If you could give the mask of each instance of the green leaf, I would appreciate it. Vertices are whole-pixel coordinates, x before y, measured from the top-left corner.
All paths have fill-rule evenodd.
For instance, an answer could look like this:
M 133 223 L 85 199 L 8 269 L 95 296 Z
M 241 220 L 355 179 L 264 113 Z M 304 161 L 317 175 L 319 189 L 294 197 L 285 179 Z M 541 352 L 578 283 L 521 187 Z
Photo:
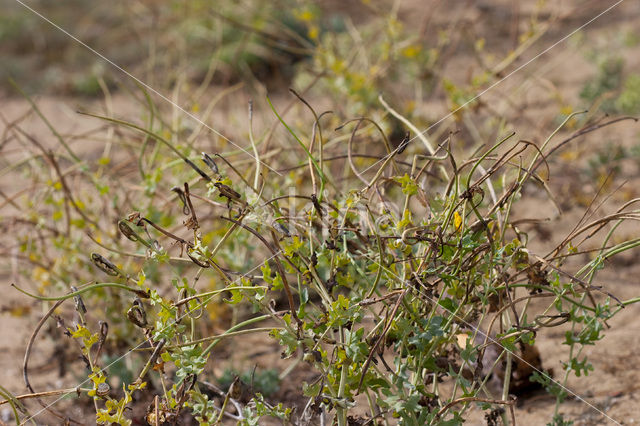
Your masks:
M 400 184 L 402 188 L 402 192 L 407 195 L 415 195 L 418 191 L 418 186 L 414 180 L 407 174 L 405 172 L 405 175 L 401 177 L 395 177 L 394 180 Z

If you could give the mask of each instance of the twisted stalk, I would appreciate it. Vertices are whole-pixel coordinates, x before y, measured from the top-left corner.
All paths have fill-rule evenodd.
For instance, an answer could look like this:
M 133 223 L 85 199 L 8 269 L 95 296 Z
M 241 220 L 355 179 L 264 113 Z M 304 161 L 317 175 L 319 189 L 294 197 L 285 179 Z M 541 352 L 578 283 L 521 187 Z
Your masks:
M 40 394 L 36 393 L 30 383 L 28 376 L 28 364 L 33 345 L 40 330 L 46 321 L 67 298 L 59 300 L 51 307 L 38 323 L 29 339 L 23 361 L 23 376 L 26 386 L 33 395 L 34 393 L 34 397 L 44 409 L 62 420 L 68 421 L 82 426 L 83 423 L 72 418 L 70 418 L 61 413 L 54 410 L 40 399 Z
M 222 216 L 219 218 L 232 222 L 246 230 L 252 234 L 261 241 L 270 252 L 271 252 L 277 268 L 282 280 L 284 289 L 288 300 L 289 308 L 291 315 L 299 325 L 303 322 L 298 318 L 293 299 L 292 293 L 283 267 L 278 256 L 279 254 L 262 235 L 252 228 L 234 219 Z

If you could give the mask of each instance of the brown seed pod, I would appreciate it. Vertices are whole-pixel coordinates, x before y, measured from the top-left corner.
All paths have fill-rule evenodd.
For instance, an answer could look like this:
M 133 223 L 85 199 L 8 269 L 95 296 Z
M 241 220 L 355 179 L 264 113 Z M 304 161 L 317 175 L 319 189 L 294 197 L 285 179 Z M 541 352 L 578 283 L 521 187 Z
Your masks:
M 127 312 L 127 316 L 129 320 L 137 326 L 141 328 L 145 328 L 148 324 L 144 307 L 140 299 L 136 298 L 133 303 L 131 308 Z
M 202 152 L 202 159 L 205 164 L 216 174 L 219 174 L 219 170 L 217 165 L 211 156 L 204 152 Z
M 96 390 L 96 395 L 102 397 L 104 397 L 108 395 L 110 391 L 110 385 L 105 382 L 103 382 L 98 384 L 98 386 Z
M 117 276 L 122 275 L 121 272 L 113 263 L 103 256 L 97 253 L 92 253 L 91 258 L 92 262 L 100 269 L 108 275 L 113 276 Z
M 127 238 L 132 241 L 136 242 L 140 239 L 136 232 L 133 230 L 127 221 L 121 219 L 118 223 L 118 227 L 121 233 Z

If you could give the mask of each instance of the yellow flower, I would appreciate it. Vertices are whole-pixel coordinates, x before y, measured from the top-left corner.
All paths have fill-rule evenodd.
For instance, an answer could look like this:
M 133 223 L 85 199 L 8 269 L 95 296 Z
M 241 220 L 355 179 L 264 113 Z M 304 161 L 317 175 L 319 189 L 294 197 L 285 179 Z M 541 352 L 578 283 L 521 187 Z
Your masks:
M 454 224 L 456 231 L 460 231 L 462 224 L 462 218 L 460 214 L 456 211 L 454 213 Z
M 305 22 L 309 22 L 313 20 L 314 18 L 314 14 L 308 9 L 298 13 L 298 17 L 301 21 Z
M 409 46 L 408 46 L 402 50 L 402 54 L 407 58 L 414 58 L 420 53 L 421 49 L 420 45 L 414 44 Z
M 571 105 L 563 105 L 560 110 L 560 114 L 565 115 L 570 115 L 573 111 L 573 109 Z
M 309 27 L 308 34 L 309 38 L 313 40 L 317 40 L 319 35 L 319 30 L 318 26 L 314 25 L 312 25 Z

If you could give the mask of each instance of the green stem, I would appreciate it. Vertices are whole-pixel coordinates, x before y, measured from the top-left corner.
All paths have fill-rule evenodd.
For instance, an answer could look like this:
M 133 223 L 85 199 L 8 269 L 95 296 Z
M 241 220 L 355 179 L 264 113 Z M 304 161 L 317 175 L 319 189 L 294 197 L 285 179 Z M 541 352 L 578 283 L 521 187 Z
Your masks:
M 344 398 L 345 391 L 347 378 L 348 368 L 347 362 L 349 358 L 345 358 L 342 363 L 341 368 L 340 383 L 339 381 L 338 395 L 337 395 L 339 399 Z M 338 426 L 347 426 L 347 409 L 336 405 Z M 344 343 L 344 333 L 341 326 L 339 332 L 343 345 Z
M 275 115 L 288 131 L 296 140 L 303 149 L 314 166 L 320 177 L 321 181 L 321 185 L 320 190 L 318 195 L 318 200 L 321 201 L 325 183 L 326 177 L 323 172 L 321 168 L 314 158 L 305 145 L 281 117 L 276 110 L 271 101 L 269 97 L 267 97 L 267 101 Z
M 215 343 L 224 338 L 232 337 L 240 335 L 248 334 L 258 332 L 269 332 L 275 330 L 279 330 L 283 328 L 277 327 L 265 327 L 263 328 L 256 328 L 245 330 L 241 330 L 232 332 L 228 331 L 222 334 L 210 336 L 203 338 L 187 342 L 174 345 L 166 348 L 169 349 L 173 349 L 181 347 L 190 346 L 215 340 L 212 344 Z M 209 346 L 202 355 L 206 354 L 209 349 Z
M 239 329 L 251 324 L 259 322 L 272 317 L 269 315 L 263 315 L 253 318 L 249 319 L 237 324 L 226 331 L 215 340 L 204 350 L 202 355 L 206 356 L 223 338 Z
M 76 162 L 82 164 L 82 160 L 74 153 L 64 139 L 56 130 L 53 126 L 42 113 L 37 106 L 33 100 L 20 88 L 14 80 L 10 78 L 9 82 L 29 103 L 35 112 L 41 119 L 46 125 L 73 159 Z
M 166 146 L 179 156 L 183 161 L 187 161 L 189 159 L 178 150 L 168 141 L 159 135 L 151 131 L 137 125 L 133 123 L 109 117 L 99 115 L 87 112 L 79 111 L 77 113 L 84 115 L 93 117 L 108 121 L 113 123 L 126 126 L 139 131 L 151 137 L 160 142 Z
M 195 299 L 210 296 L 214 296 L 218 294 L 222 293 L 226 291 L 239 290 L 249 290 L 268 289 L 268 286 L 230 286 L 232 287 L 227 287 L 220 289 L 208 292 L 197 294 L 180 300 L 175 302 L 175 306 L 181 305 Z
M 50 297 L 42 296 L 30 293 L 18 287 L 12 283 L 11 286 L 15 288 L 22 293 L 33 298 L 44 301 L 55 301 L 66 300 L 80 295 L 86 292 L 99 288 L 105 287 L 109 287 L 118 288 L 130 291 L 139 295 L 147 294 L 143 290 L 136 288 L 131 287 L 124 284 L 116 283 L 98 283 L 86 286 L 74 292 L 61 296 L 54 296 Z

